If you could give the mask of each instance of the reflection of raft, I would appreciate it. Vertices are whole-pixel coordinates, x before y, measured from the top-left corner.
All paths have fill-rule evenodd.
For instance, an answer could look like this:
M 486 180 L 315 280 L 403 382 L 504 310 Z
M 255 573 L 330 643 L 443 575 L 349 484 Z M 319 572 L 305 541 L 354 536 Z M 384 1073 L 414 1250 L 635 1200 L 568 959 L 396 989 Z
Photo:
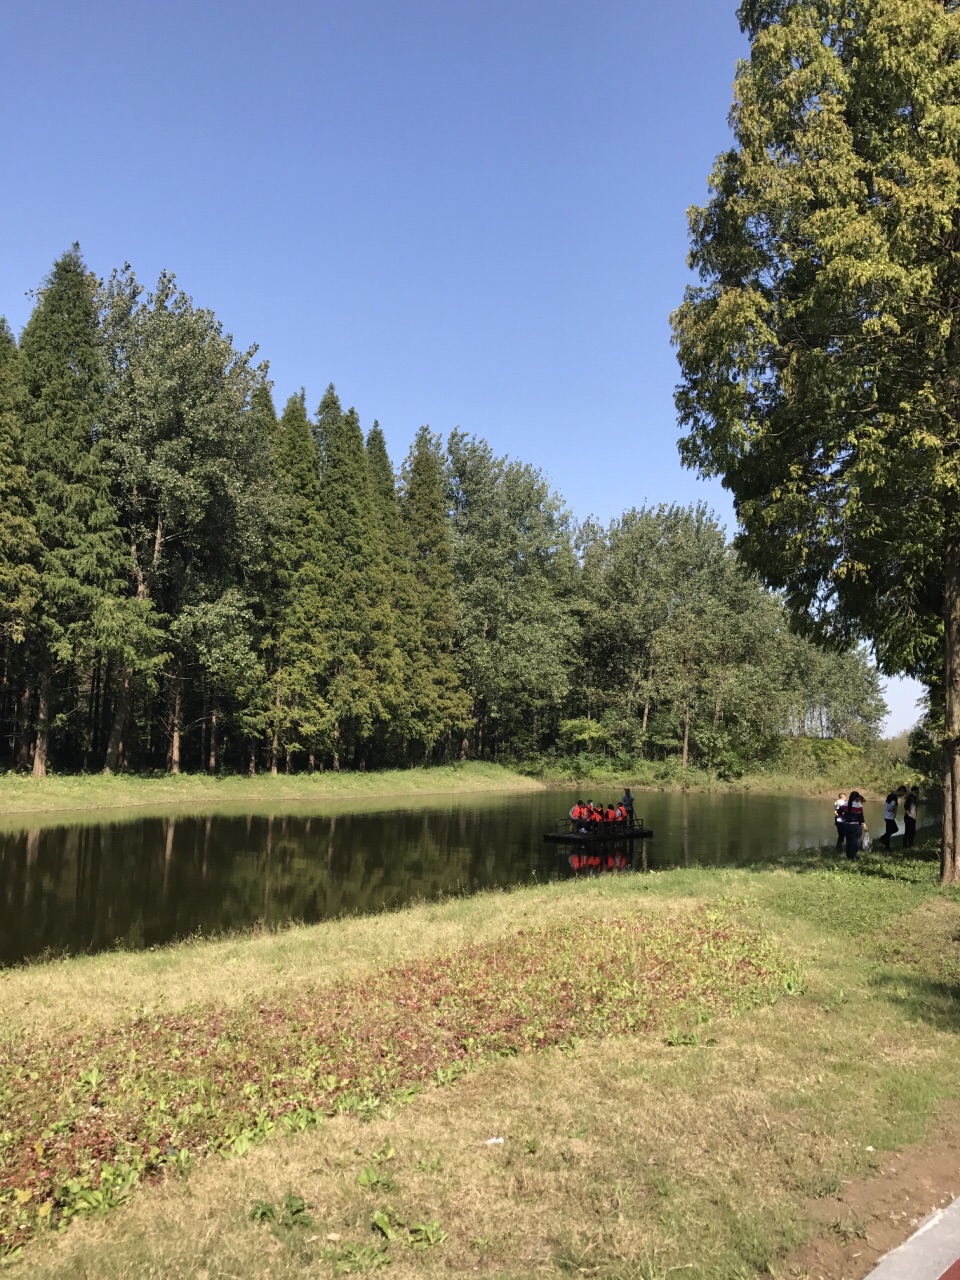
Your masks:
M 632 849 L 628 851 L 616 851 L 577 852 L 568 854 L 568 863 L 575 874 L 598 872 L 626 871 L 633 869 L 633 853 Z
M 628 841 L 653 837 L 652 830 L 643 827 L 642 820 L 632 826 L 620 823 L 596 824 L 584 831 L 579 830 L 570 819 L 557 824 L 556 830 L 544 833 L 544 839 L 550 842 L 586 846 L 613 841 Z

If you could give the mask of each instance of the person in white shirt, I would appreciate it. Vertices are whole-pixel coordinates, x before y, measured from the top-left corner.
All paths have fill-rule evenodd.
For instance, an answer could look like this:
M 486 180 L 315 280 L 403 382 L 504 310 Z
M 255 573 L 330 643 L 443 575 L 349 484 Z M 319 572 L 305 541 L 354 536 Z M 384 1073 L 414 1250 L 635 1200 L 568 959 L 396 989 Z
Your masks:
M 836 847 L 837 851 L 843 848 L 845 839 L 844 824 L 844 818 L 847 801 L 846 793 L 841 792 L 834 803 L 835 819 L 835 824 L 837 832 L 837 842 Z
M 903 845 L 905 849 L 913 846 L 916 830 L 918 797 L 918 787 L 912 786 L 904 801 L 904 832 Z
M 889 850 L 891 837 L 899 831 L 896 817 L 899 801 L 896 793 L 892 792 L 887 795 L 884 805 L 883 815 L 885 826 L 885 831 L 880 841 L 888 851 Z

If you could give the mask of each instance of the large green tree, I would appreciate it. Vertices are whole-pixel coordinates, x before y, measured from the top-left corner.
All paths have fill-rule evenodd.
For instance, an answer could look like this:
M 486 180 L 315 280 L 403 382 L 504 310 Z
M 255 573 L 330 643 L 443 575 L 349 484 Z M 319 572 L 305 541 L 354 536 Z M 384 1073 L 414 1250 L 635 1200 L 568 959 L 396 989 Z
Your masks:
M 19 349 L 24 431 L 24 452 L 32 489 L 34 524 L 42 546 L 37 599 L 30 623 L 30 646 L 37 682 L 34 776 L 45 775 L 55 694 L 54 680 L 67 666 L 114 642 L 128 623 L 118 605 L 123 575 L 123 548 L 107 476 L 101 464 L 101 431 L 106 372 L 96 301 L 96 283 L 75 246 L 58 260 L 38 293 L 37 303 L 23 334 Z
M 275 540 L 277 584 L 275 617 L 270 633 L 268 712 L 270 770 L 277 773 L 280 748 L 289 762 L 294 750 L 305 749 L 313 758 L 329 713 L 321 691 L 321 680 L 329 655 L 323 621 L 327 613 L 323 562 L 324 554 L 323 522 L 320 507 L 319 456 L 302 391 L 289 398 L 273 437 L 274 484 L 279 510 L 279 530 Z
M 904 672 L 943 686 L 946 708 L 942 879 L 960 880 L 960 212 L 960 13 L 952 0 L 751 0 L 739 10 L 752 50 L 738 70 L 731 120 L 735 143 L 715 164 L 708 204 L 691 212 L 692 265 L 700 277 L 673 318 L 682 374 L 676 402 L 687 435 L 681 443 L 682 458 L 706 474 L 720 474 L 732 492 L 742 531 L 737 543 L 744 559 L 784 593 L 795 615 L 822 638 L 843 643 L 867 639 L 886 673 Z
M 106 770 L 115 768 L 129 713 L 134 679 L 138 674 L 149 679 L 162 663 L 168 762 L 173 771 L 179 771 L 182 739 L 187 723 L 186 691 L 192 671 L 203 670 L 211 677 L 222 664 L 224 682 L 232 684 L 237 667 L 248 667 L 254 639 L 249 633 L 238 647 L 237 628 L 248 626 L 243 591 L 262 559 L 271 508 L 267 443 L 251 400 L 265 378 L 265 367 L 254 365 L 255 348 L 239 353 L 212 312 L 196 307 L 168 272 L 161 275 L 155 291 L 147 295 L 128 269 L 113 276 L 104 295 L 107 344 L 110 355 L 110 393 L 104 405 L 103 444 L 127 546 L 127 594 L 131 600 L 156 610 L 155 621 L 124 654 L 105 762 Z M 214 634 L 224 626 L 230 634 Z
M 446 503 L 446 465 L 442 441 L 426 427 L 420 427 L 402 471 L 402 518 L 412 590 L 411 615 L 414 621 L 409 652 L 412 735 L 420 742 L 428 759 L 439 742 L 468 727 L 468 700 L 461 686 L 455 660 L 457 617 L 454 583 L 452 533 Z
M 453 524 L 453 563 L 457 609 L 456 661 L 462 683 L 472 699 L 475 753 L 495 755 L 504 750 L 534 755 L 555 730 L 568 689 L 577 633 L 572 610 L 575 576 L 569 514 L 538 471 L 528 465 L 495 456 L 487 443 L 455 430 L 448 439 L 448 498 Z
M 36 567 L 40 546 L 33 520 L 29 478 L 24 461 L 22 416 L 23 400 L 17 348 L 6 320 L 0 316 L 0 510 L 3 514 L 0 524 L 0 640 L 11 639 L 18 643 L 23 642 L 26 622 L 35 604 L 38 584 Z
M 323 579 L 324 613 L 318 623 L 324 630 L 328 652 L 320 686 L 328 708 L 326 743 L 334 769 L 345 763 L 366 766 L 371 738 L 391 721 L 400 702 L 402 671 L 392 623 L 389 576 L 379 506 L 374 496 L 363 435 L 355 410 L 343 411 L 332 384 L 319 405 L 316 428 L 321 468 L 320 502 L 323 513 Z

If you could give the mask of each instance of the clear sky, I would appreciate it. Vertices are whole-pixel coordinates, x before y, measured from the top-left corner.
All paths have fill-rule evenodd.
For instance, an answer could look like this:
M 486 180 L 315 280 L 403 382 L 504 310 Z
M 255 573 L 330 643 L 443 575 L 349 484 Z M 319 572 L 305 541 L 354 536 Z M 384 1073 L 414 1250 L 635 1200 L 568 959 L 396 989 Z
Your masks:
M 6 7 L 0 54 L 0 112 L 5 178 L 0 204 L 0 309 L 18 332 L 30 312 L 29 296 L 57 256 L 77 239 L 90 267 L 102 276 L 128 260 L 148 286 L 167 267 L 197 303 L 213 309 L 240 346 L 256 343 L 270 366 L 278 408 L 303 385 L 312 408 L 330 381 L 367 427 L 377 418 L 398 465 L 422 423 L 445 435 L 456 426 L 541 469 L 577 515 L 609 520 L 635 504 L 705 501 L 732 530 L 732 504 L 718 482 L 701 482 L 679 465 L 672 391 L 678 376 L 667 321 L 686 284 L 687 206 L 704 200 L 713 157 L 729 143 L 727 116 L 737 58 L 746 53 L 732 0 L 596 0 L 205 0 L 132 3 L 128 0 L 24 0 Z M 914 723 L 916 686 L 892 683 L 890 733 Z

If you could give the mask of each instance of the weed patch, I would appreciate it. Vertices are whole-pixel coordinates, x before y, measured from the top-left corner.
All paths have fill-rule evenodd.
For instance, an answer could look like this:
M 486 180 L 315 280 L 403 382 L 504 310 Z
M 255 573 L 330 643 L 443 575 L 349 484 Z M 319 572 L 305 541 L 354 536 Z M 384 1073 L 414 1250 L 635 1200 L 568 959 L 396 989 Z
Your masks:
M 517 933 L 496 942 L 394 967 L 268 1004 L 249 1001 L 234 1008 L 208 1007 L 131 1019 L 111 1029 L 23 1040 L 0 1056 L 0 1256 L 15 1254 L 36 1229 L 65 1226 L 73 1217 L 106 1211 L 129 1198 L 138 1183 L 169 1169 L 185 1172 L 195 1158 L 215 1153 L 238 1157 L 272 1133 L 307 1129 L 342 1111 L 372 1118 L 387 1100 L 406 1099 L 430 1083 L 445 1084 L 492 1057 L 574 1046 L 582 1038 L 657 1032 L 669 1025 L 679 1038 L 712 1017 L 772 1001 L 800 986 L 795 967 L 776 945 L 718 912 L 704 910 L 678 917 L 598 919 Z M 390 1186 L 388 1143 L 371 1156 L 360 1184 L 374 1193 Z M 440 1242 L 440 1225 L 425 1221 L 406 1228 L 411 1246 L 429 1247 Z

